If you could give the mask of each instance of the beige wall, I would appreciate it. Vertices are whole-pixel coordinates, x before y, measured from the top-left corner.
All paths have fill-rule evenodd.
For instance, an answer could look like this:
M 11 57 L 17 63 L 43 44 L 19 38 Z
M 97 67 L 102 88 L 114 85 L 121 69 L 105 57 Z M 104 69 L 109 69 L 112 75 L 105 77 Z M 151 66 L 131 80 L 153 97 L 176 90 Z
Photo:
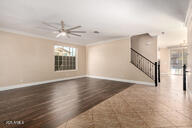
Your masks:
M 148 34 L 141 34 L 143 35 L 139 35 L 133 36 L 131 38 L 131 48 L 132 48 L 144 56 L 149 59 L 153 62 L 156 62 L 157 60 L 157 37 L 155 36 L 153 37 Z
M 44 39 L 29 37 L 0 31 L 0 87 L 5 86 L 18 84 L 25 83 L 37 82 L 41 81 L 52 80 L 61 78 L 77 76 L 86 74 L 86 53 L 85 46 L 74 45 L 70 44 L 61 43 Z M 54 70 L 54 45 L 57 45 L 70 46 L 78 48 L 78 71 L 56 72 Z
M 149 82 L 153 82 L 152 80 L 130 63 L 130 39 L 125 39 L 94 45 L 89 46 L 85 46 L 70 44 L 62 43 L 55 41 L 26 36 L 5 32 L 0 31 L 0 87 L 8 86 L 26 83 L 38 82 L 58 79 L 62 78 L 78 76 L 87 74 L 90 75 L 108 77 L 139 81 Z M 54 45 L 72 46 L 78 48 L 78 70 L 74 71 L 70 71 L 54 72 Z
M 135 67 L 135 66 L 130 63 L 130 39 L 122 39 L 120 40 L 107 42 L 102 44 L 93 45 L 87 46 L 87 73 L 88 75 L 99 76 L 124 79 L 130 80 L 141 81 L 150 82 L 154 82 L 142 72 Z
M 160 68 L 160 72 L 163 74 L 169 74 L 170 72 L 170 60 L 169 62 L 170 58 L 170 52 L 168 48 L 161 48 L 160 51 L 160 63 L 161 67 Z

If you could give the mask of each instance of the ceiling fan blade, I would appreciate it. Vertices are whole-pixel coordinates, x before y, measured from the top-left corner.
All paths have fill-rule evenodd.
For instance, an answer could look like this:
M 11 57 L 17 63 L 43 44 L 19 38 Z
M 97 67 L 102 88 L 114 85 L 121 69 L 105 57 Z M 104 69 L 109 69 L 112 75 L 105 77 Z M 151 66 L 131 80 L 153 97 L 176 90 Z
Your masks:
M 56 31 L 58 30 L 53 28 L 47 27 L 36 27 L 40 30 L 45 30 L 52 31 Z
M 70 31 L 81 27 L 82 26 L 78 26 L 74 27 L 71 28 L 65 30 L 67 31 Z
M 72 33 L 67 33 L 75 36 L 80 36 L 78 37 L 82 36 L 77 34 Z
M 53 31 L 54 34 L 58 34 L 60 32 L 58 31 Z
M 59 38 L 62 34 L 63 33 L 59 33 L 56 37 L 57 38 Z
M 58 30 L 58 28 L 49 24 L 45 22 L 41 22 L 44 24 L 48 26 Z
M 86 33 L 86 31 L 70 31 L 70 33 Z

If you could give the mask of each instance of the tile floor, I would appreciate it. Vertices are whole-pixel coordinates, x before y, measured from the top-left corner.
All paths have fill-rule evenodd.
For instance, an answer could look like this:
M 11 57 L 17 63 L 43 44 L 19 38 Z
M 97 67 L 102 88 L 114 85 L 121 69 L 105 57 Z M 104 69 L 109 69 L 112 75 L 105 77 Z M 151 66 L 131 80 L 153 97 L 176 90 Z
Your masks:
M 172 76 L 170 77 L 166 76 L 162 76 L 162 80 L 160 86 L 156 88 L 154 87 L 142 85 L 136 85 L 132 86 L 99 104 L 85 112 L 59 126 L 58 128 L 192 128 L 192 105 L 190 96 L 188 92 L 182 92 L 182 77 L 178 76 Z

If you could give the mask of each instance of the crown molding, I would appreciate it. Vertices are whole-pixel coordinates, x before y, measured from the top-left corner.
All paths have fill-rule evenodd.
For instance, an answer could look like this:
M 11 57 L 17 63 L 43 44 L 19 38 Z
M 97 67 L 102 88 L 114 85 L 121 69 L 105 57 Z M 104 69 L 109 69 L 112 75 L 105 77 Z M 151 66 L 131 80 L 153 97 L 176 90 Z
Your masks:
M 110 43 L 114 41 L 116 41 L 126 39 L 130 39 L 130 36 L 126 36 L 128 37 L 124 37 L 111 39 L 100 41 L 89 44 L 85 45 L 88 46 L 92 46 L 101 44 Z
M 86 46 L 86 44 L 82 44 L 74 42 L 70 43 L 63 41 L 53 38 L 42 36 L 35 34 L 33 34 L 21 31 L 14 30 L 0 27 L 0 31 L 12 33 L 16 34 L 21 35 L 32 37 L 43 39 L 54 41 L 60 42 L 68 44 L 73 44 L 77 45 Z
M 190 27 L 192 23 L 192 0 L 190 0 L 189 3 L 189 4 L 186 15 L 185 21 L 185 25 L 188 27 Z
M 32 37 L 43 39 L 54 41 L 60 42 L 68 44 L 73 44 L 83 46 L 88 46 L 100 44 L 106 43 L 123 39 L 129 39 L 129 36 L 125 37 L 110 39 L 96 42 L 88 44 L 82 44 L 74 42 L 70 43 L 63 41 L 53 38 L 42 36 L 35 34 L 25 32 L 21 31 L 19 31 L 11 29 L 4 28 L 0 27 L 0 31 L 12 33 L 16 34 L 21 35 Z

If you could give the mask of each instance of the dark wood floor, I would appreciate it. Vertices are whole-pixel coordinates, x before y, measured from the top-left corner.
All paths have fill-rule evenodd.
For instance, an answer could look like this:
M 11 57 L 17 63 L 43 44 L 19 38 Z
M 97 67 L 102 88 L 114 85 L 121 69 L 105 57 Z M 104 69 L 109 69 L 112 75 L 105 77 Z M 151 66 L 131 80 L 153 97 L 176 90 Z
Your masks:
M 59 82 L 23 88 L 6 91 L 0 92 L 0 127 L 3 128 L 54 128 L 60 125 L 66 121 L 70 119 L 92 107 L 104 100 L 125 89 L 132 85 L 127 83 L 119 82 L 98 79 L 88 78 L 80 78 L 77 79 Z M 5 123 L 11 123 L 7 121 L 25 121 L 24 124 L 12 125 Z M 20 122 L 13 122 L 18 123 Z

